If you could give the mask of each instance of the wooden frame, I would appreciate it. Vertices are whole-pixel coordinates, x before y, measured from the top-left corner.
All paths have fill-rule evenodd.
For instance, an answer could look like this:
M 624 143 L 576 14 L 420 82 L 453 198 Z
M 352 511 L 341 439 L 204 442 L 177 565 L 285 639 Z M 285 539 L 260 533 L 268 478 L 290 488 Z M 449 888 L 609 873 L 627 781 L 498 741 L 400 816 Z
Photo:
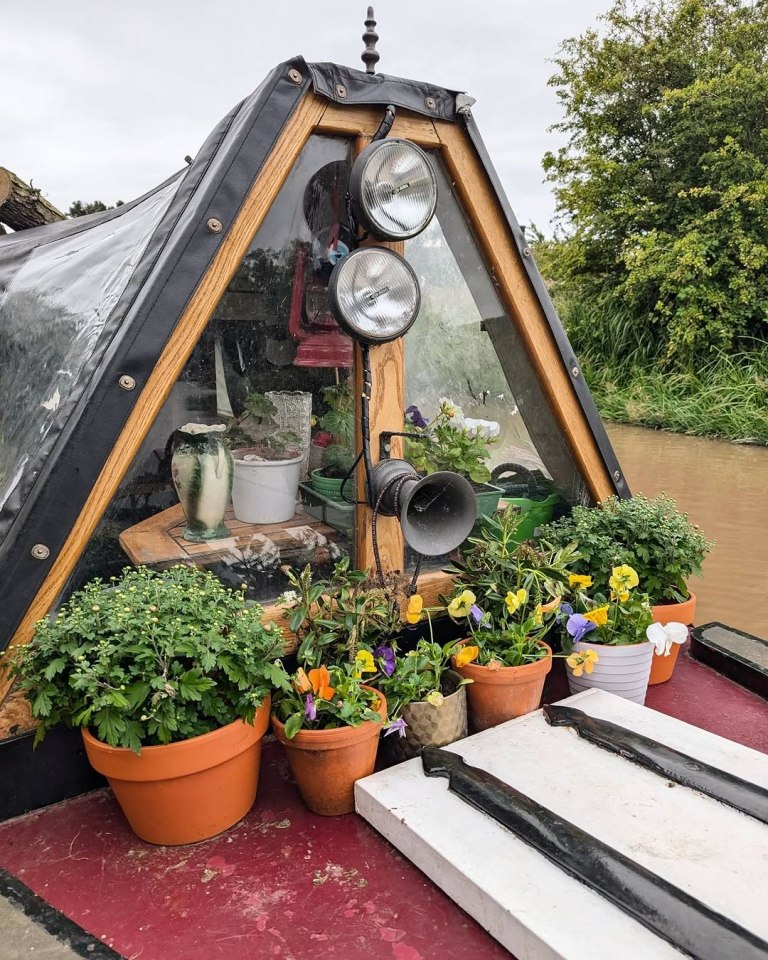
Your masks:
M 31 639 L 35 623 L 53 606 L 165 400 L 309 137 L 314 133 L 355 137 L 357 150 L 370 140 L 381 120 L 381 107 L 336 106 L 308 92 L 287 122 L 211 264 L 181 316 L 66 541 L 11 641 L 22 645 Z M 476 233 L 484 258 L 497 280 L 502 301 L 516 325 L 545 390 L 551 409 L 596 500 L 603 500 L 613 492 L 611 480 L 563 362 L 542 307 L 530 283 L 484 167 L 462 125 L 428 119 L 401 110 L 394 123 L 391 135 L 404 137 L 428 149 L 439 150 Z M 403 408 L 403 340 L 371 348 L 374 393 L 371 399 L 372 453 L 376 458 L 380 430 L 400 428 Z M 396 519 L 382 520 L 380 538 L 384 563 L 394 569 L 403 566 L 402 534 Z M 356 542 L 358 566 L 374 569 L 368 507 L 358 507 Z M 452 587 L 449 575 L 433 571 L 420 578 L 421 593 L 429 605 Z M 267 607 L 267 620 L 278 621 L 281 613 L 276 607 Z M 7 678 L 0 680 L 0 701 L 8 692 L 9 684 Z M 356 389 L 362 389 L 362 371 L 358 353 Z M 293 639 L 285 629 L 287 643 Z

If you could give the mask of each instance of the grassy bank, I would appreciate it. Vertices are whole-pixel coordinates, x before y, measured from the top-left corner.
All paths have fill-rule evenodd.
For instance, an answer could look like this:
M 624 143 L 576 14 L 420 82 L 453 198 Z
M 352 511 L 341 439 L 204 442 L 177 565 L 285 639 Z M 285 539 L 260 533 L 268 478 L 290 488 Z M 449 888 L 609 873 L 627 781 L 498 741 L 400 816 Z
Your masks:
M 731 354 L 715 353 L 697 365 L 682 369 L 670 369 L 662 355 L 653 330 L 631 322 L 626 316 L 589 311 L 579 305 L 563 312 L 565 323 L 598 409 L 605 420 L 658 427 L 681 433 L 726 439 L 734 442 L 768 444 L 768 344 L 756 343 L 752 349 Z

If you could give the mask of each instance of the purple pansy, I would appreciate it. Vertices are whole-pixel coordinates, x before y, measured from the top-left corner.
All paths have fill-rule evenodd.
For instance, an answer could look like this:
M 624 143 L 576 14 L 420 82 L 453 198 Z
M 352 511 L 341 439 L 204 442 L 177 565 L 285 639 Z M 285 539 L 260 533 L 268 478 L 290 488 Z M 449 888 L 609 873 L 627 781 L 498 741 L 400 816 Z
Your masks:
M 317 716 L 317 710 L 314 699 L 313 694 L 307 694 L 305 701 L 305 714 L 307 719 L 311 721 L 315 720 Z
M 574 611 L 572 605 L 566 602 L 562 602 L 559 607 L 556 614 L 555 619 L 557 623 L 561 623 L 565 619 L 573 615 Z
M 405 737 L 406 721 L 401 717 L 390 722 L 383 735 L 386 737 L 397 731 L 401 737 Z
M 566 629 L 569 634 L 573 638 L 575 642 L 581 641 L 585 634 L 596 628 L 596 624 L 592 621 L 587 619 L 580 613 L 571 614 L 566 624 Z
M 395 670 L 396 664 L 396 657 L 394 652 L 391 647 L 382 645 L 374 649 L 374 656 L 378 663 L 383 674 L 388 677 L 391 677 Z
M 410 405 L 405 411 L 405 419 L 411 423 L 414 426 L 418 428 L 424 428 L 428 426 L 428 422 L 422 415 L 416 405 Z
M 483 611 L 481 609 L 477 604 L 473 604 L 470 608 L 470 614 L 474 621 L 476 625 L 479 625 L 483 619 L 484 615 Z

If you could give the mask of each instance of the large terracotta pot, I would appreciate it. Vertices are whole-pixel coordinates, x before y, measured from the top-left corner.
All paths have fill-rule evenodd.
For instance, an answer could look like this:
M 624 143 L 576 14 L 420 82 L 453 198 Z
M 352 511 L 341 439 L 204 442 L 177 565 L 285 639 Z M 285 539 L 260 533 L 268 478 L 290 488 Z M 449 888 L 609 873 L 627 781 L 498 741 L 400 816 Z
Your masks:
M 96 739 L 84 728 L 82 735 L 89 760 L 94 768 L 106 777 L 131 827 L 140 838 L 154 844 L 177 845 L 198 842 L 219 834 L 243 818 L 253 806 L 257 792 L 262 738 L 269 723 L 270 701 L 268 696 L 256 714 L 253 726 L 238 720 L 210 733 L 168 745 L 144 747 L 139 755 L 128 749 L 112 747 Z
M 445 696 L 441 704 L 435 705 L 427 701 L 412 702 L 402 707 L 401 714 L 407 725 L 404 737 L 394 733 L 382 738 L 383 755 L 394 764 L 419 756 L 422 746 L 443 747 L 467 736 L 468 730 L 466 689 L 469 685 L 459 684 L 462 678 L 452 670 L 445 675 L 453 690 Z
M 494 668 L 473 663 L 457 666 L 453 657 L 454 668 L 461 676 L 473 680 L 467 687 L 471 725 L 475 731 L 480 731 L 534 711 L 540 704 L 545 678 L 552 667 L 552 652 L 549 646 L 542 642 L 541 646 L 546 648 L 546 656 L 540 660 L 519 666 Z
M 313 812 L 327 817 L 354 812 L 354 782 L 373 773 L 381 727 L 378 721 L 367 721 L 357 727 L 347 726 L 324 730 L 300 730 L 293 739 L 286 738 L 284 724 L 273 715 L 272 726 L 276 737 L 285 747 L 289 765 L 305 805 Z M 379 700 L 378 711 L 383 722 L 386 718 L 386 699 L 376 690 Z
M 573 643 L 573 651 L 594 650 L 598 655 L 598 662 L 594 665 L 592 673 L 583 672 L 579 677 L 574 676 L 572 669 L 566 664 L 569 686 L 572 694 L 591 688 L 602 689 L 640 704 L 644 704 L 654 648 L 650 641 L 636 644 L 622 645 L 611 645 L 591 643 L 583 640 Z
M 671 622 L 678 622 L 688 626 L 692 625 L 694 621 L 696 605 L 696 595 L 691 591 L 689 599 L 681 603 L 668 603 L 651 607 L 654 622 L 664 625 Z M 649 685 L 653 685 L 668 681 L 672 675 L 681 645 L 674 642 L 668 656 L 661 656 L 654 653 L 652 662 Z

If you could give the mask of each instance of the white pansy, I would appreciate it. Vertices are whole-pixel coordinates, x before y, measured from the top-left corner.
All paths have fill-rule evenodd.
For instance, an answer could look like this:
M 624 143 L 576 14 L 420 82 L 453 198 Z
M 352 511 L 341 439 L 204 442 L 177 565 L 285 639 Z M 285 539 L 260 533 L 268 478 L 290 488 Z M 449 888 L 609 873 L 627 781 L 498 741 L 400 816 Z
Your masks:
M 671 622 L 665 625 L 653 623 L 647 628 L 646 635 L 649 641 L 654 644 L 655 652 L 661 656 L 669 656 L 673 644 L 682 644 L 688 637 L 688 627 L 678 622 Z
M 498 422 L 481 419 L 469 418 L 464 418 L 464 426 L 469 431 L 472 436 L 481 436 L 489 440 L 497 438 L 500 434 L 500 426 Z

